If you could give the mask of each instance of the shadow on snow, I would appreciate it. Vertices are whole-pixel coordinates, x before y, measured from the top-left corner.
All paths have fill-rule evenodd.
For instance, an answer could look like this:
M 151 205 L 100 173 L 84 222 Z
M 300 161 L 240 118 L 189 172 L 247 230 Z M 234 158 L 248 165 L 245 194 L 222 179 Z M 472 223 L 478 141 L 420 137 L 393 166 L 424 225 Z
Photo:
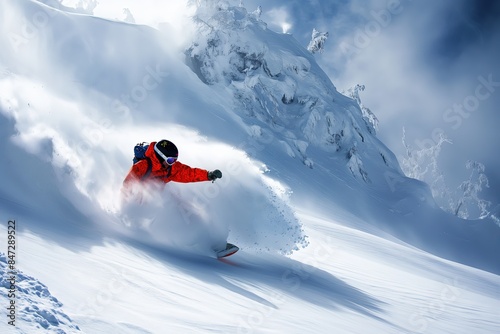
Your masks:
M 254 310 L 271 314 L 287 303 L 292 303 L 297 299 L 333 311 L 350 310 L 383 322 L 391 324 L 377 314 L 385 313 L 383 308 L 385 303 L 348 284 L 325 271 L 315 267 L 287 257 L 278 255 L 257 255 L 247 253 L 243 250 L 233 257 L 219 260 L 214 257 L 195 254 L 177 250 L 160 248 L 130 240 L 126 240 L 128 244 L 144 251 L 152 257 L 170 267 L 174 267 L 184 273 L 200 280 L 226 289 L 256 303 Z M 259 294 L 252 292 L 249 286 L 267 287 L 273 292 Z

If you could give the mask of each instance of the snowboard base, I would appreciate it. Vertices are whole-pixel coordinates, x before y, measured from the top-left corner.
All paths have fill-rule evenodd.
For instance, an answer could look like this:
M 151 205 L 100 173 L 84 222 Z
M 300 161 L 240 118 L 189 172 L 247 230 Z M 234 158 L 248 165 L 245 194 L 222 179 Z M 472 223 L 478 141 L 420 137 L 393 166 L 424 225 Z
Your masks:
M 229 243 L 227 243 L 225 249 L 218 251 L 216 251 L 217 258 L 222 258 L 230 256 L 237 252 L 239 249 L 236 245 Z

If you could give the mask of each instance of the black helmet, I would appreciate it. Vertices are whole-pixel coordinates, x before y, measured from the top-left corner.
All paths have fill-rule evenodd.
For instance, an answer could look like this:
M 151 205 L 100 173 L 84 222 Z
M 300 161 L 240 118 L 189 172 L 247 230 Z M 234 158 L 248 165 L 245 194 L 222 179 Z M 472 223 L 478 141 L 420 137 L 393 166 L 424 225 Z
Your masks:
M 176 146 L 171 142 L 167 140 L 160 140 L 155 144 L 154 149 L 158 157 L 162 160 L 166 162 L 170 165 L 174 163 L 177 159 L 178 155 L 178 150 Z M 170 158 L 176 158 L 174 159 L 168 159 Z

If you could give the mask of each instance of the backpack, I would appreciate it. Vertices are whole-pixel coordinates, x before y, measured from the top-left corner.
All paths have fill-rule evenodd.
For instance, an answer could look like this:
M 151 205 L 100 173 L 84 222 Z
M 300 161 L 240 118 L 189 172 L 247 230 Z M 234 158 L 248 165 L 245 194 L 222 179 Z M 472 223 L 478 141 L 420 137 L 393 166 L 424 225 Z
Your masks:
M 145 151 L 146 152 L 149 146 L 149 144 L 145 142 L 141 142 L 143 143 L 138 143 L 134 148 L 134 153 L 133 164 L 135 164 L 142 160 L 146 160 L 148 164 L 148 167 L 146 173 L 141 177 L 141 181 L 142 180 L 148 177 L 151 172 L 152 168 L 152 163 L 150 158 L 146 156 L 145 155 Z

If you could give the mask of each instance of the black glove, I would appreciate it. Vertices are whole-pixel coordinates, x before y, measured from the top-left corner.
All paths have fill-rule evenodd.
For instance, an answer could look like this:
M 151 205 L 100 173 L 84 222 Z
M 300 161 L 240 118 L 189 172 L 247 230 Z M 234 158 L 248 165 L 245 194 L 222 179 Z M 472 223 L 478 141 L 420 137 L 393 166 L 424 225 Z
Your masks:
M 216 170 L 212 171 L 209 171 L 208 174 L 208 179 L 212 181 L 214 181 L 219 178 L 222 178 L 222 174 L 220 170 Z

